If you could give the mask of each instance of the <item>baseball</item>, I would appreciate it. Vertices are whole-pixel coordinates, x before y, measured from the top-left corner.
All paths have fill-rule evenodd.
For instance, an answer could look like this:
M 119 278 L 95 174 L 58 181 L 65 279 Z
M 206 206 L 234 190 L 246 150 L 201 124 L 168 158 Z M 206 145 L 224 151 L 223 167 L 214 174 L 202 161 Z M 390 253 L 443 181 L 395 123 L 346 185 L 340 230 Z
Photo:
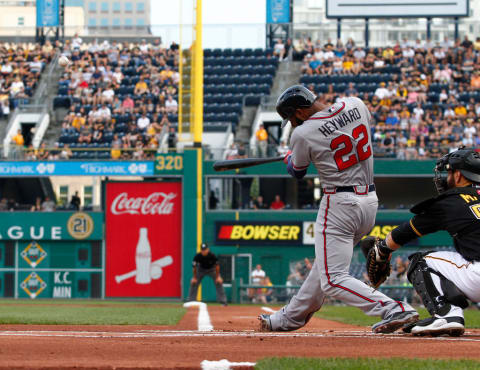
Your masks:
M 158 279 L 162 276 L 163 272 L 161 267 L 155 264 L 151 264 L 150 271 L 150 275 L 153 280 L 157 280 Z
M 69 59 L 64 55 L 63 55 L 58 59 L 58 63 L 61 67 L 65 67 L 69 65 L 70 63 Z

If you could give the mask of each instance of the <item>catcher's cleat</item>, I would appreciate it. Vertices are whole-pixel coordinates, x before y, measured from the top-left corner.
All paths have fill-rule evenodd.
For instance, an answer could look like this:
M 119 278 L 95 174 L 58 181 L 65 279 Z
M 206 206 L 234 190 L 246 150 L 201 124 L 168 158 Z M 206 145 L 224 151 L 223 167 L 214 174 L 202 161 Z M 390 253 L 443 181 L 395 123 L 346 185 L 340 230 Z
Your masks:
M 259 322 L 260 320 L 260 331 L 266 332 L 267 331 L 272 331 L 272 329 L 270 315 L 265 314 L 260 314 L 258 317 Z
M 418 322 L 414 325 L 409 325 L 402 330 L 407 333 L 411 333 L 416 336 L 436 336 L 447 335 L 456 337 L 463 335 L 465 330 L 464 323 L 464 319 L 461 317 L 447 317 L 443 318 L 432 317 L 425 319 Z
M 386 334 L 388 333 L 392 333 L 401 328 L 407 325 L 418 321 L 419 315 L 416 311 L 404 311 L 402 312 L 396 312 L 387 316 L 385 319 L 377 323 L 372 326 L 372 331 L 375 333 L 382 333 Z

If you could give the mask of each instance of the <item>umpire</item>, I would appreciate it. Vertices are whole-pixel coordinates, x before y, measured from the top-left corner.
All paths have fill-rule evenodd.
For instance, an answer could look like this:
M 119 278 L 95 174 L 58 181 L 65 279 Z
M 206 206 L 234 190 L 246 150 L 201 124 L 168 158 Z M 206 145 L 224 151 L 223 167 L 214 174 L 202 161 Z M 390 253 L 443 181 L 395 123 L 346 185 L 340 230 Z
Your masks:
M 462 148 L 446 155 L 437 161 L 434 181 L 439 193 L 437 197 L 426 200 L 414 206 L 411 210 L 415 215 L 410 221 L 402 224 L 389 233 L 385 240 L 378 241 L 375 246 L 376 261 L 390 257 L 391 253 L 410 241 L 427 234 L 442 230 L 447 231 L 453 239 L 455 251 L 419 252 L 410 256 L 410 264 L 407 277 L 421 298 L 431 317 L 404 328 L 404 332 L 410 332 L 416 335 L 443 335 L 458 336 L 464 334 L 465 327 L 463 311 L 468 305 L 467 298 L 474 302 L 480 302 L 480 154 L 474 150 Z M 447 176 L 442 175 L 442 171 L 447 171 Z
M 210 276 L 214 281 L 216 288 L 216 292 L 217 300 L 225 306 L 227 305 L 226 295 L 223 286 L 223 280 L 220 275 L 220 267 L 218 263 L 218 258 L 210 251 L 209 247 L 206 243 L 202 243 L 200 252 L 196 254 L 193 260 L 193 276 L 191 280 L 189 295 L 189 301 L 196 301 L 198 287 L 202 280 L 206 275 Z

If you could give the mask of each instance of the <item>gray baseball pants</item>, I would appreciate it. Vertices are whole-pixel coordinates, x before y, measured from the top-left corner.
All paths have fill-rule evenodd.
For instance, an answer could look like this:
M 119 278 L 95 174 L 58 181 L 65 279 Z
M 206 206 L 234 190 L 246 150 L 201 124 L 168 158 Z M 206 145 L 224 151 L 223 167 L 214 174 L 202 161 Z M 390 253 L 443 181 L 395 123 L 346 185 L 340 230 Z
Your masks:
M 304 326 L 316 311 L 320 309 L 326 296 L 332 297 L 352 306 L 358 307 L 370 316 L 379 316 L 383 318 L 391 312 L 414 310 L 407 304 L 395 301 L 348 274 L 354 247 L 374 226 L 378 200 L 375 192 L 371 192 L 366 195 L 359 195 L 348 192 L 343 192 L 323 196 L 315 225 L 315 248 L 316 258 L 310 273 L 298 292 L 285 307 L 270 316 L 271 320 L 272 330 L 279 331 L 295 330 Z
M 215 282 L 216 278 L 216 274 L 215 267 L 208 269 L 204 269 L 198 266 L 196 272 L 197 270 L 197 277 L 196 275 L 197 283 L 193 284 L 190 284 L 189 296 L 189 301 L 196 301 L 197 294 L 198 288 L 203 278 L 208 275 L 212 278 L 215 284 L 217 301 L 226 305 L 227 301 L 226 296 L 224 291 L 223 284 L 218 284 Z

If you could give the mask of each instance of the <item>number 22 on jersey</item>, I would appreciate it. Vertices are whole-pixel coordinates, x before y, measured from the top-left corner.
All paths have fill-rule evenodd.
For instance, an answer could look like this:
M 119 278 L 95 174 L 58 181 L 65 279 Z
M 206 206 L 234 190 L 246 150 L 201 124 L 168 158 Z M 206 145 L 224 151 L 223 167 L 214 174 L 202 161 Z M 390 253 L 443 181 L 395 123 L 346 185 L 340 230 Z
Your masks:
M 334 157 L 338 170 L 341 171 L 345 170 L 361 161 L 368 159 L 372 154 L 372 149 L 368 142 L 368 135 L 366 125 L 361 124 L 352 130 L 352 137 L 358 141 L 355 147 L 353 146 L 351 138 L 347 135 L 343 134 L 333 139 L 330 144 L 330 149 L 335 152 Z

